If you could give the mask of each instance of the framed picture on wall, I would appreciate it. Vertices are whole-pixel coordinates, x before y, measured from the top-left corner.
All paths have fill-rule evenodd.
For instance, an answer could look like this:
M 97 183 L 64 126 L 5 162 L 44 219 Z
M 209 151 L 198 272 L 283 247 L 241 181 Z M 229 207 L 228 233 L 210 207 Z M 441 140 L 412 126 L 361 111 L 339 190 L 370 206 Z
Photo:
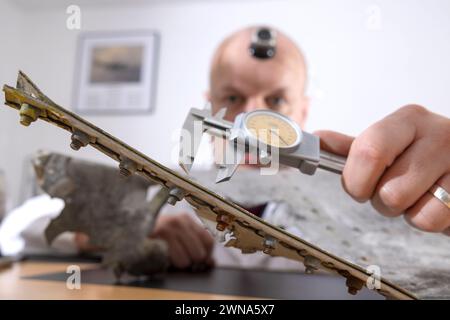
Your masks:
M 90 32 L 81 34 L 79 38 L 77 58 L 75 69 L 75 85 L 73 98 L 75 111 L 80 113 L 99 114 L 121 114 L 119 115 L 153 112 L 155 101 L 159 46 L 160 40 L 159 33 L 152 31 L 128 31 L 126 32 Z

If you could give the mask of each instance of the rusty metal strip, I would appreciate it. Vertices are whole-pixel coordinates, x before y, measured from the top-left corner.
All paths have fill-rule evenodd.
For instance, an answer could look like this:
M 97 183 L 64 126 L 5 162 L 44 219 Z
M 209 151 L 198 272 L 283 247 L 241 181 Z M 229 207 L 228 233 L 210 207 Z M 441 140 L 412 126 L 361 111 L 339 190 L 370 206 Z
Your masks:
M 217 229 L 231 234 L 233 238 L 225 245 L 240 248 L 244 254 L 260 250 L 273 256 L 281 256 L 299 261 L 305 264 L 307 271 L 314 271 L 320 269 L 346 277 L 349 292 L 354 294 L 366 284 L 371 275 L 363 268 L 331 254 L 312 244 L 264 221 L 235 204 L 184 176 L 162 165 L 75 114 L 55 104 L 41 92 L 25 74 L 19 72 L 17 89 L 6 85 L 2 88 L 5 94 L 5 104 L 20 111 L 21 124 L 27 125 L 38 119 L 49 122 L 72 133 L 71 147 L 77 150 L 83 146 L 90 145 L 114 160 L 118 161 L 120 169 L 123 174 L 137 174 L 165 186 L 171 190 L 172 202 L 185 198 L 192 205 L 199 216 L 217 223 Z M 381 283 L 381 288 L 375 291 L 390 299 L 417 299 L 412 293 L 382 278 Z

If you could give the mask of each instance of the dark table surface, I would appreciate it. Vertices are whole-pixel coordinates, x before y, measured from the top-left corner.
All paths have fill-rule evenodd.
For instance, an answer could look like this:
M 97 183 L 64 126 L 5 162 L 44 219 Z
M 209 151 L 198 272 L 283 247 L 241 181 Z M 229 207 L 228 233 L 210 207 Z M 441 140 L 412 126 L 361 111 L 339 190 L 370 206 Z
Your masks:
M 221 268 L 217 267 L 205 272 L 170 271 L 165 274 L 156 276 L 151 278 L 145 277 L 138 278 L 130 276 L 124 276 L 119 283 L 111 270 L 105 269 L 99 265 L 82 271 L 81 278 L 82 283 L 91 284 L 98 284 L 183 291 L 238 296 L 283 299 L 385 299 L 374 291 L 364 288 L 355 296 L 348 294 L 345 282 L 345 278 L 323 274 L 307 274 L 299 272 L 285 272 L 261 270 L 253 270 L 233 268 Z M 27 256 L 25 260 L 38 261 L 79 263 L 92 262 L 100 262 L 97 257 L 66 257 L 44 256 Z M 52 281 L 67 281 L 67 272 L 47 273 L 31 276 L 26 279 Z

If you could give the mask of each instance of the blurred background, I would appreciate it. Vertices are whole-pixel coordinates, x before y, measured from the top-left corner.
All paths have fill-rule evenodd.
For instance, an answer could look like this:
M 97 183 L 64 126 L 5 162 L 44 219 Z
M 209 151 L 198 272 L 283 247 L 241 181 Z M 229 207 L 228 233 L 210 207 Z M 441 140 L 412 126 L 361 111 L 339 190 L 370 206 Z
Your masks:
M 223 38 L 237 29 L 254 24 L 267 24 L 280 29 L 297 42 L 305 54 L 309 70 L 308 94 L 311 99 L 311 112 L 305 130 L 333 129 L 355 136 L 372 123 L 408 103 L 417 103 L 444 115 L 450 117 L 450 1 L 444 0 L 339 0 L 279 0 L 126 0 L 1 0 L 0 5 L 0 84 L 15 85 L 18 69 L 23 70 L 49 97 L 62 106 L 69 109 L 73 106 L 76 76 L 80 71 L 77 54 L 77 40 L 81 34 L 93 31 L 156 31 L 160 37 L 153 111 L 147 114 L 117 115 L 81 115 L 87 119 L 155 159 L 170 167 L 177 167 L 173 156 L 177 139 L 176 130 L 180 128 L 190 107 L 202 107 L 205 103 L 204 94 L 208 87 L 208 70 L 213 51 Z M 112 164 L 107 157 L 89 148 L 76 153 L 69 148 L 69 134 L 42 122 L 35 122 L 28 130 L 18 124 L 18 112 L 5 107 L 0 107 L 0 171 L 4 172 L 7 209 L 23 202 L 29 174 L 27 158 L 40 148 Z M 81 12 L 80 29 L 67 29 L 67 7 L 74 4 L 80 7 Z

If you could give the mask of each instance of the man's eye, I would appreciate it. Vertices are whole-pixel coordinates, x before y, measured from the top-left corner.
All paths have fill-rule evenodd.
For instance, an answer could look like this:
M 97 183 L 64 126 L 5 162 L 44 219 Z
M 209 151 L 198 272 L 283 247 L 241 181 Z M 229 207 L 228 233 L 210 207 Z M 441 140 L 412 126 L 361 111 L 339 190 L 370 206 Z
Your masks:
M 226 101 L 232 104 L 240 103 L 239 102 L 241 101 L 241 97 L 240 97 L 236 95 L 229 95 L 231 96 L 227 96 Z
M 285 99 L 283 97 L 279 97 L 277 96 L 275 97 L 269 97 L 267 100 L 268 105 L 271 107 L 278 107 L 282 106 L 285 102 Z

